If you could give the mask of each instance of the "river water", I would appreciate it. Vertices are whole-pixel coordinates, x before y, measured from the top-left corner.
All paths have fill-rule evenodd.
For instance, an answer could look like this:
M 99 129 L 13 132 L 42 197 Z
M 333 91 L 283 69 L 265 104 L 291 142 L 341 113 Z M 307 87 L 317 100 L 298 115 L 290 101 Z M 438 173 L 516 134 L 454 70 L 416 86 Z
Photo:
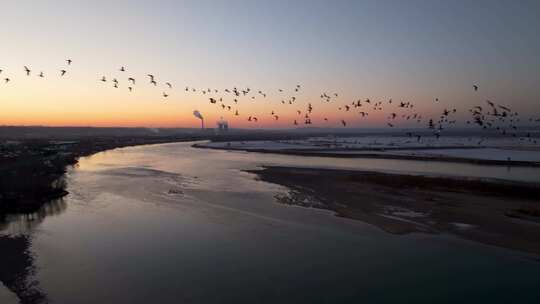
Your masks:
M 516 168 L 399 160 L 319 158 L 223 151 L 191 148 L 191 142 L 115 149 L 84 158 L 67 175 L 69 195 L 39 214 L 15 220 L 4 232 L 30 234 L 35 270 L 33 277 L 38 287 L 51 303 L 394 303 L 401 302 L 440 303 L 447 302 L 538 303 L 540 261 L 536 258 L 520 253 L 463 240 L 447 235 L 412 234 L 401 236 L 389 234 L 362 222 L 337 217 L 328 211 L 280 205 L 274 196 L 287 192 L 286 188 L 256 180 L 255 176 L 241 171 L 267 164 L 322 167 L 449 175 L 461 175 L 529 181 L 540 181 L 539 168 Z

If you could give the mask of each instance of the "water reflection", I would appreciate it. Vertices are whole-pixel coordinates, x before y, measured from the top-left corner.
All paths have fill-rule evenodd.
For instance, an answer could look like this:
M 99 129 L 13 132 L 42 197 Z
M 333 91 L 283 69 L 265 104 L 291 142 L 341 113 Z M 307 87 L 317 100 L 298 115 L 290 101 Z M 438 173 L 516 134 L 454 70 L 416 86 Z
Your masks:
M 32 231 L 43 222 L 46 217 L 60 214 L 66 210 L 67 206 L 66 200 L 62 196 L 62 198 L 52 200 L 46 203 L 37 210 L 36 212 L 19 214 L 7 214 L 0 222 L 0 234 L 14 235 L 25 234 Z
M 33 304 L 48 303 L 47 296 L 40 288 L 40 284 L 34 277 L 36 270 L 34 262 L 34 258 L 30 251 L 31 241 L 29 236 L 21 235 L 16 236 L 0 236 L 0 281 L 12 292 L 16 294 L 21 304 L 31 303 Z
M 60 214 L 66 210 L 67 204 L 64 198 L 52 200 L 35 212 L 23 214 L 10 214 L 5 216 L 0 222 L 0 282 L 18 297 L 19 301 L 23 304 L 30 303 L 35 304 L 48 303 L 47 295 L 41 290 L 39 281 L 34 276 L 37 270 L 35 265 L 34 256 L 31 250 L 32 240 L 29 232 L 33 231 L 43 222 L 46 217 Z

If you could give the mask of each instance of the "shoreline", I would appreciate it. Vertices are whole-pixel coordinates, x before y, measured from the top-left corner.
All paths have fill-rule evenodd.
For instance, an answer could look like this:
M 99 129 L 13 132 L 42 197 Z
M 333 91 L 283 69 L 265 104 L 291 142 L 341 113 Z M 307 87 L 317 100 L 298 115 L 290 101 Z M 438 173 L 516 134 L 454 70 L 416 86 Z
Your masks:
M 369 152 L 367 151 L 379 152 L 385 151 L 414 150 L 453 149 L 477 149 L 482 147 L 440 147 L 412 148 L 376 149 L 372 148 L 360 149 L 336 150 L 315 150 L 317 149 L 305 150 L 298 149 L 292 150 L 278 150 L 256 149 L 245 148 L 223 147 L 214 147 L 201 144 L 193 144 L 192 147 L 196 148 L 229 151 L 237 151 L 284 155 L 316 157 L 351 158 L 380 159 L 411 160 L 416 161 L 430 161 L 456 163 L 463 163 L 481 165 L 506 166 L 531 167 L 540 167 L 540 162 L 528 161 L 515 161 L 465 158 L 446 156 L 432 156 L 386 154 L 368 153 L 359 154 L 347 153 L 339 153 L 339 151 L 344 152 Z
M 361 221 L 373 225 L 386 232 L 399 235 L 408 233 L 451 234 L 464 239 L 532 254 L 540 255 L 540 184 L 479 179 L 461 179 L 445 177 L 434 177 L 362 171 L 268 166 L 260 170 L 246 170 L 246 172 L 255 174 L 259 180 L 280 185 L 289 189 L 288 194 L 276 196 L 276 201 L 280 204 L 330 210 L 338 216 Z

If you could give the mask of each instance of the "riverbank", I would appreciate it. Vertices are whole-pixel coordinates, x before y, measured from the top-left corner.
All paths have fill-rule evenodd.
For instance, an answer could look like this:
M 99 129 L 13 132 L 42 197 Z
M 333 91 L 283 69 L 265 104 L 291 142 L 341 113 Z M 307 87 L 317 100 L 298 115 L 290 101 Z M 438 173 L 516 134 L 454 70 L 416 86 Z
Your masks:
M 540 185 L 536 184 L 510 182 L 495 180 L 465 179 L 404 175 L 342 170 L 277 167 L 266 167 L 261 170 L 247 171 L 256 174 L 260 180 L 285 186 L 290 189 L 289 194 L 275 197 L 282 204 L 332 210 L 339 216 L 359 220 L 376 226 L 390 233 L 403 234 L 419 232 L 428 233 L 447 233 L 478 242 L 540 255 Z

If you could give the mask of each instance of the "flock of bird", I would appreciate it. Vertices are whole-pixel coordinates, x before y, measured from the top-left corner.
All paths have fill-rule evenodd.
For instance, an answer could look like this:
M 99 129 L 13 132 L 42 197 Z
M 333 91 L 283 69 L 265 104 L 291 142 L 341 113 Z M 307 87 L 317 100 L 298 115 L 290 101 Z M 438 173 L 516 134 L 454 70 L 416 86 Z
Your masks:
M 369 99 L 357 99 L 351 102 L 343 104 L 339 101 L 340 94 L 333 92 L 322 92 L 319 99 L 321 103 L 335 104 L 337 112 L 356 112 L 359 119 L 366 118 L 372 113 L 383 111 L 389 109 L 386 119 L 386 127 L 393 128 L 398 126 L 400 122 L 405 121 L 425 126 L 428 130 L 432 130 L 434 136 L 439 137 L 442 131 L 458 122 L 454 117 L 458 111 L 454 108 L 445 108 L 438 117 L 427 117 L 416 111 L 415 104 L 408 101 L 395 102 L 391 99 L 384 101 L 376 101 Z M 279 100 L 280 104 L 294 109 L 294 113 L 297 117 L 290 122 L 296 126 L 302 124 L 311 126 L 314 122 L 313 115 L 314 107 L 310 101 L 304 107 L 299 100 L 299 95 L 303 89 L 302 85 L 298 84 L 288 89 L 280 88 L 275 93 L 249 87 L 241 88 L 235 87 L 222 90 L 214 88 L 198 88 L 185 86 L 184 92 L 191 94 L 199 94 L 207 99 L 209 103 L 216 106 L 219 110 L 229 112 L 235 116 L 241 116 L 240 105 L 248 100 L 252 102 L 268 100 Z M 495 131 L 503 135 L 515 137 L 537 143 L 529 132 L 524 136 L 518 136 L 518 124 L 521 120 L 519 114 L 508 106 L 497 104 L 488 100 L 484 104 L 472 106 L 469 110 L 471 117 L 466 123 L 476 125 L 485 130 Z M 104 83 L 112 83 L 112 87 L 119 90 L 122 81 L 126 87 L 129 92 L 133 92 L 136 86 L 142 82 L 154 87 L 161 87 L 161 98 L 168 98 L 172 92 L 174 85 L 170 82 L 163 82 L 158 84 L 157 77 L 149 73 L 140 81 L 130 74 L 125 66 L 121 66 L 118 70 L 123 77 L 110 77 L 103 75 L 98 81 Z M 58 69 L 57 77 L 65 77 L 73 63 L 72 59 L 66 59 L 63 67 Z M 251 114 L 244 117 L 249 123 L 258 123 L 261 118 Z M 277 110 L 271 110 L 268 114 L 271 119 L 275 121 L 281 120 Z M 33 70 L 28 66 L 23 66 L 24 75 L 28 77 L 34 75 Z M 408 137 L 416 137 L 419 142 L 422 135 L 407 132 Z M 340 119 L 336 122 L 346 128 L 348 122 L 344 119 Z M 540 118 L 531 117 L 528 121 L 532 123 L 540 122 Z M 480 87 L 476 84 L 472 84 L 472 90 L 477 93 Z M 13 80 L 6 76 L 3 80 L 6 85 Z M 40 71 L 36 75 L 41 78 L 45 77 L 44 71 Z M 437 97 L 432 101 L 437 104 L 443 103 Z M 321 119 L 326 123 L 331 122 L 327 116 Z M 0 76 L 4 71 L 0 67 Z
M 128 76 L 127 78 L 127 82 L 128 84 L 127 89 L 131 92 L 133 91 L 135 86 L 137 82 L 135 78 L 132 76 Z M 157 87 L 158 83 L 157 84 L 156 77 L 152 74 L 147 74 L 146 76 L 149 83 L 150 84 L 156 87 Z M 112 82 L 114 88 L 119 88 L 119 80 L 116 78 L 112 78 L 111 82 Z M 165 87 L 169 90 L 173 88 L 172 84 L 169 82 L 165 82 Z M 169 93 L 163 89 L 162 96 L 165 98 L 169 97 Z M 100 80 L 100 81 L 104 83 L 108 82 L 108 81 L 106 76 L 102 76 Z M 124 73 L 128 70 L 123 66 L 122 65 L 119 69 L 120 72 Z
M 28 66 L 24 66 L 23 68 L 26 76 L 31 76 L 32 72 L 32 71 Z M 58 75 L 61 77 L 63 77 L 67 72 L 66 68 L 63 68 L 58 70 Z M 5 84 L 8 84 L 11 80 L 11 78 L 7 77 L 6 77 L 3 79 Z M 40 71 L 39 74 L 37 74 L 38 77 L 43 78 L 45 77 L 45 75 L 43 71 Z M 71 59 L 67 59 L 66 62 L 67 66 L 70 66 L 72 62 L 72 60 Z M 0 74 L 5 71 L 3 69 L 0 69 Z

